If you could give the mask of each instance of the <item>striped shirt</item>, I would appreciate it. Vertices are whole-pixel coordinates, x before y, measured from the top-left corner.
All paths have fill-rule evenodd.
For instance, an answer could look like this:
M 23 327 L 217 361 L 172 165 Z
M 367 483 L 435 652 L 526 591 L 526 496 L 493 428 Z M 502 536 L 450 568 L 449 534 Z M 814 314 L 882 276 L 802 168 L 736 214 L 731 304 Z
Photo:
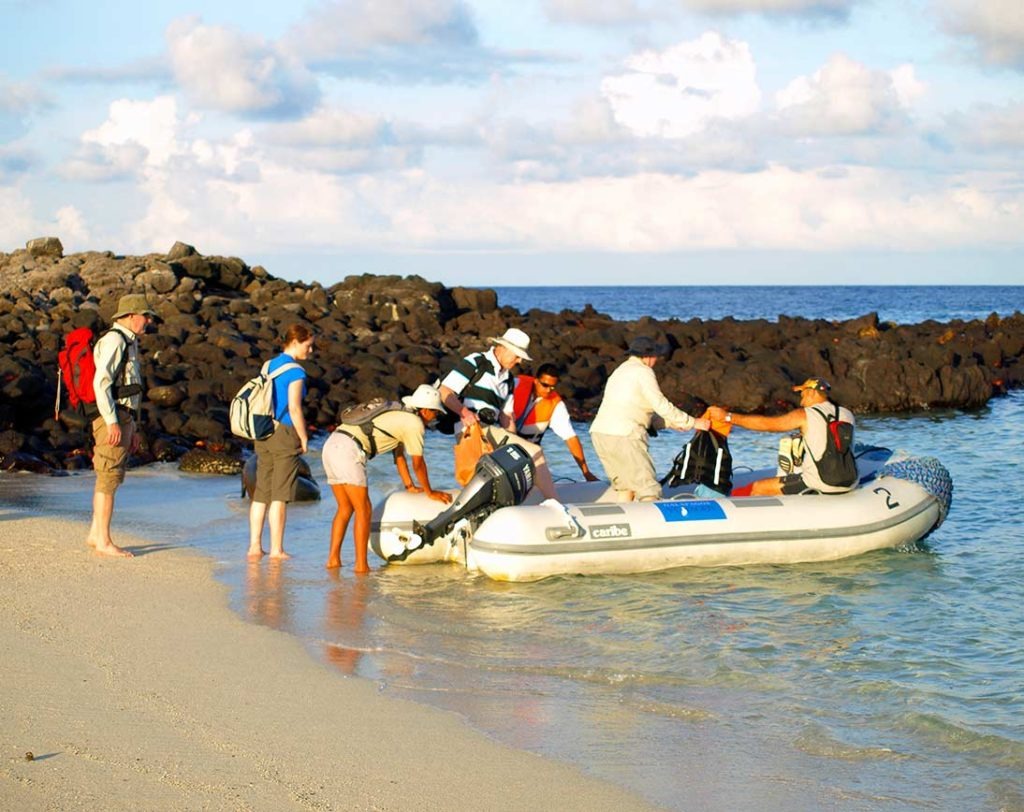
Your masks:
M 497 413 L 501 412 L 506 400 L 511 393 L 511 376 L 509 371 L 502 368 L 495 355 L 493 347 L 486 352 L 472 354 L 460 360 L 452 370 L 442 379 L 442 385 L 447 387 L 455 393 L 467 408 L 475 412 L 485 408 L 491 408 Z

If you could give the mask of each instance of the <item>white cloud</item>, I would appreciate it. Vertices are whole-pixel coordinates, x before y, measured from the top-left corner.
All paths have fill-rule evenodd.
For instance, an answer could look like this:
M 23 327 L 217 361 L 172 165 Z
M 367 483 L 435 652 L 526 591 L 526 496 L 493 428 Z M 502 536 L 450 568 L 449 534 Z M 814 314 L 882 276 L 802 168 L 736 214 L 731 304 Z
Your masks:
M 988 105 L 976 107 L 968 113 L 951 116 L 949 122 L 951 133 L 956 142 L 973 150 L 994 151 L 1008 151 L 1013 158 L 1019 158 L 1018 152 L 1024 148 L 1024 102 L 998 107 Z
M 691 10 L 707 13 L 728 15 L 743 13 L 758 13 L 768 16 L 776 15 L 815 16 L 846 18 L 857 0 L 676 0 L 680 5 Z
M 733 119 L 749 116 L 758 110 L 761 94 L 756 81 L 756 67 L 747 42 L 723 39 L 717 32 L 707 32 L 697 40 L 680 43 L 663 51 L 648 50 L 627 58 L 625 65 L 627 72 L 605 78 L 601 84 L 601 92 L 612 108 L 616 121 L 638 135 L 677 138 L 702 130 L 710 120 L 718 118 Z
M 345 144 L 372 145 L 388 138 L 390 128 L 387 122 L 379 116 L 350 112 L 345 110 L 322 108 L 298 122 L 273 125 L 266 129 L 268 138 L 273 142 L 296 146 L 330 145 Z
M 345 173 L 398 169 L 420 163 L 422 147 L 416 140 L 404 143 L 396 136 L 391 122 L 379 116 L 323 108 L 299 122 L 276 124 L 265 129 L 264 140 L 277 149 L 273 155 L 286 164 L 333 173 Z
M 964 174 L 916 172 L 829 163 L 830 141 L 822 140 L 825 158 L 803 169 L 747 159 L 747 153 L 764 148 L 763 126 L 753 60 L 746 45 L 712 35 L 659 52 L 647 51 L 631 58 L 621 79 L 643 80 L 605 88 L 605 96 L 583 104 L 565 123 L 539 126 L 526 122 L 482 121 L 475 143 L 461 142 L 458 150 L 421 164 L 419 152 L 432 134 L 406 131 L 390 118 L 325 107 L 301 121 L 241 128 L 227 138 L 212 138 L 181 113 L 173 97 L 115 102 L 105 122 L 82 135 L 81 165 L 97 174 L 122 165 L 140 199 L 133 222 L 107 223 L 102 209 L 64 210 L 57 219 L 65 232 L 107 238 L 129 251 L 163 250 L 176 239 L 186 239 L 212 253 L 257 254 L 309 250 L 351 251 L 477 249 L 624 251 L 662 252 L 714 248 L 829 250 L 884 248 L 905 250 L 1020 243 L 1024 198 L 1017 171 Z M 805 117 L 815 110 L 828 132 L 862 132 L 899 116 L 922 89 L 909 68 L 874 72 L 847 58 L 833 58 L 821 71 L 784 91 L 782 112 Z M 1008 109 L 1001 129 L 1009 139 L 1020 111 Z
M 48 97 L 35 85 L 23 82 L 7 80 L 0 75 L 0 115 L 8 115 L 21 116 L 48 105 L 49 101 Z
M 1015 186 L 1014 173 L 957 177 L 923 185 L 910 176 L 864 168 L 798 172 L 778 166 L 758 172 L 705 172 L 690 178 L 657 174 L 615 178 L 595 178 L 569 183 L 519 183 L 477 188 L 435 182 L 422 175 L 389 182 L 368 179 L 358 190 L 366 208 L 389 212 L 390 232 L 384 244 L 400 249 L 470 247 L 548 251 L 583 250 L 658 252 L 718 248 L 821 250 L 888 248 L 910 250 L 993 244 L 1019 244 L 1024 192 Z M 375 243 L 383 234 L 368 235 Z
M 888 72 L 892 83 L 892 87 L 901 106 L 909 109 L 928 92 L 928 85 L 917 78 L 914 66 L 909 64 L 904 64 Z
M 200 107 L 254 116 L 293 117 L 311 109 L 319 99 L 319 89 L 313 76 L 298 59 L 262 39 L 218 26 L 204 25 L 196 16 L 173 21 L 167 28 L 167 41 L 174 77 L 193 101 Z
M 170 96 L 161 96 L 149 101 L 137 101 L 122 99 L 111 103 L 107 120 L 96 129 L 85 132 L 82 136 L 83 143 L 94 144 L 100 147 L 112 147 L 126 145 L 137 145 L 146 151 L 146 162 L 151 165 L 165 164 L 169 157 L 182 149 L 177 136 L 181 127 L 176 100 Z
M 122 99 L 110 103 L 108 119 L 98 127 L 82 134 L 77 152 L 62 165 L 59 171 L 66 179 L 95 182 L 126 179 L 147 169 L 164 165 L 174 155 L 183 151 L 177 135 L 183 123 L 179 119 L 176 100 L 170 96 L 162 96 L 149 101 Z
M 477 43 L 478 35 L 469 7 L 461 0 L 395 0 L 385 3 L 374 0 L 329 0 L 316 5 L 305 19 L 293 29 L 288 38 L 291 46 L 311 61 L 317 61 L 349 58 L 377 48 L 420 46 L 472 46 Z
M 858 0 L 544 0 L 544 8 L 550 18 L 559 22 L 601 26 L 641 23 L 670 18 L 682 11 L 718 16 L 730 16 L 746 14 L 757 14 L 767 17 L 799 17 L 845 19 Z
M 40 235 L 42 230 L 32 216 L 32 206 L 30 202 L 22 193 L 20 189 L 12 186 L 0 186 L 0 246 L 4 246 L 4 250 L 11 250 L 11 247 L 22 246 L 29 240 Z
M 900 126 L 906 120 L 906 108 L 923 92 L 924 87 L 915 77 L 912 66 L 904 65 L 892 72 L 874 71 L 843 54 L 834 54 L 823 67 L 810 76 L 799 77 L 776 94 L 776 103 L 785 131 L 796 135 L 819 136 L 848 135 L 889 132 Z
M 106 84 L 115 85 L 127 82 L 168 82 L 172 77 L 166 58 L 162 56 L 154 56 L 137 59 L 113 67 L 93 65 L 67 66 L 57 65 L 46 68 L 42 73 L 46 78 L 61 82 Z
M 565 124 L 556 126 L 555 131 L 558 142 L 571 144 L 608 143 L 620 141 L 629 134 L 616 120 L 614 113 L 607 99 L 602 97 L 582 101 L 573 108 L 569 121 Z
M 517 65 L 561 61 L 565 57 L 542 53 L 529 48 L 500 49 L 482 45 L 470 4 L 464 0 L 326 0 L 313 6 L 282 40 L 282 44 L 316 70 L 347 80 L 360 79 L 384 85 L 401 84 L 424 85 L 481 82 L 493 74 Z
M 955 35 L 963 37 L 973 43 L 983 61 L 989 64 L 1024 70 L 1024 4 L 1019 0 L 936 0 L 937 7 L 943 18 L 946 30 Z
M 122 244 L 137 251 L 159 250 L 184 235 L 211 253 L 255 254 L 320 249 L 338 251 L 479 249 L 624 251 L 657 252 L 716 248 L 830 250 L 885 248 L 907 250 L 1020 243 L 1024 196 L 1015 171 L 942 177 L 858 167 L 836 167 L 821 171 L 772 166 L 756 171 L 698 171 L 687 176 L 656 172 L 550 182 L 524 177 L 503 182 L 442 180 L 420 169 L 344 174 L 294 162 L 294 153 L 262 150 L 257 142 L 238 137 L 226 144 L 186 143 L 184 156 L 172 157 L 167 167 L 148 169 L 139 187 L 149 201 L 134 223 L 119 226 Z M 233 161 L 251 161 L 259 166 L 258 176 L 243 181 L 227 172 L 228 154 L 234 149 Z
M 548 16 L 554 21 L 590 25 L 614 25 L 641 21 L 650 17 L 655 13 L 650 7 L 650 3 L 642 3 L 638 0 L 544 0 L 544 8 Z
M 58 169 L 60 176 L 67 180 L 91 183 L 99 183 L 131 179 L 144 165 L 148 156 L 144 147 L 138 144 L 119 144 L 104 146 L 91 143 L 80 144 L 74 155 L 67 159 Z
M 28 132 L 32 122 L 32 114 L 46 109 L 52 105 L 47 94 L 36 85 L 24 82 L 8 80 L 0 74 L 0 183 L 7 174 L 20 172 L 24 161 L 12 152 L 4 153 L 3 146 L 23 137 Z
M 57 210 L 55 217 L 57 231 L 65 245 L 73 245 L 86 246 L 90 245 L 92 238 L 90 231 L 81 212 L 74 205 L 66 205 Z

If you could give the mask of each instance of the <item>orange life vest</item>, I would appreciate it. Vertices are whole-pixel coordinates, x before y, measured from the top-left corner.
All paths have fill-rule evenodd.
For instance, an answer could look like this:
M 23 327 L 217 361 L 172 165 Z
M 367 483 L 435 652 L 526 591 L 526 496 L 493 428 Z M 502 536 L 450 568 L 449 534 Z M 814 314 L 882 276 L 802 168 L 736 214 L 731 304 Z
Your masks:
M 513 395 L 513 416 L 517 434 L 536 443 L 540 443 L 546 431 L 555 408 L 562 400 L 559 394 L 552 391 L 548 397 L 537 399 L 534 393 L 534 376 L 521 375 L 517 379 Z

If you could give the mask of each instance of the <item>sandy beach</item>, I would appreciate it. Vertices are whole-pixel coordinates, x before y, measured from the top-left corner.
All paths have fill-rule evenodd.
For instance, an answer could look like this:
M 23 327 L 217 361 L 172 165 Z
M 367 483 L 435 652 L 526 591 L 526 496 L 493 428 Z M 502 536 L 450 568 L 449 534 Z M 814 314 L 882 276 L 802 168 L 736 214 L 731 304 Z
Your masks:
M 454 715 L 383 695 L 372 681 L 340 677 L 312 659 L 297 638 L 241 621 L 228 607 L 227 589 L 213 579 L 214 562 L 197 554 L 118 535 L 119 541 L 137 554 L 133 560 L 102 559 L 90 553 L 82 542 L 86 528 L 82 523 L 29 517 L 0 508 L 0 729 L 0 809 L 289 809 L 404 810 L 649 809 L 641 799 L 565 765 L 500 745 L 475 732 Z

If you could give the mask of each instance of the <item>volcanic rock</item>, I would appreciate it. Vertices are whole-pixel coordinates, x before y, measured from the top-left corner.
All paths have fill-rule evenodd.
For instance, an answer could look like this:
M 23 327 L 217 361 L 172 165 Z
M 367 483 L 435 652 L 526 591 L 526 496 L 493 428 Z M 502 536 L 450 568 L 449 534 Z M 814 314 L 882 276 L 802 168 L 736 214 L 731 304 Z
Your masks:
M 307 370 L 306 418 L 313 429 L 333 426 L 341 408 L 377 396 L 398 397 L 444 375 L 464 354 L 487 348 L 488 340 L 514 325 L 529 332 L 535 363 L 523 365 L 527 374 L 548 361 L 563 369 L 560 389 L 574 419 L 589 420 L 596 413 L 608 375 L 625 359 L 628 343 L 641 333 L 669 343 L 671 353 L 656 369 L 663 391 L 675 401 L 690 395 L 743 412 L 780 413 L 797 405 L 791 386 L 813 374 L 830 379 L 836 399 L 856 412 L 908 412 L 949 408 L 974 409 L 1024 382 L 1024 315 L 964 322 L 908 324 L 883 323 L 875 312 L 842 322 L 780 316 L 777 321 L 687 320 L 617 322 L 587 305 L 581 312 L 532 310 L 525 314 L 500 304 L 493 290 L 446 286 L 420 278 L 353 274 L 333 286 L 289 282 L 233 257 L 204 256 L 194 247 L 179 241 L 165 254 L 129 256 L 93 251 L 64 256 L 59 239 L 43 237 L 0 258 L 0 423 L 0 466 L 41 470 L 74 469 L 87 464 L 88 424 L 64 407 L 59 421 L 53 420 L 58 353 L 66 334 L 79 325 L 101 333 L 124 293 L 146 293 L 161 321 L 140 340 L 145 394 L 140 425 L 143 445 L 133 462 L 176 459 L 200 441 L 224 445 L 227 457 L 236 459 L 247 444 L 230 436 L 226 407 L 236 390 L 280 350 L 281 333 L 295 321 L 306 323 L 317 335 L 314 357 L 304 364 Z

